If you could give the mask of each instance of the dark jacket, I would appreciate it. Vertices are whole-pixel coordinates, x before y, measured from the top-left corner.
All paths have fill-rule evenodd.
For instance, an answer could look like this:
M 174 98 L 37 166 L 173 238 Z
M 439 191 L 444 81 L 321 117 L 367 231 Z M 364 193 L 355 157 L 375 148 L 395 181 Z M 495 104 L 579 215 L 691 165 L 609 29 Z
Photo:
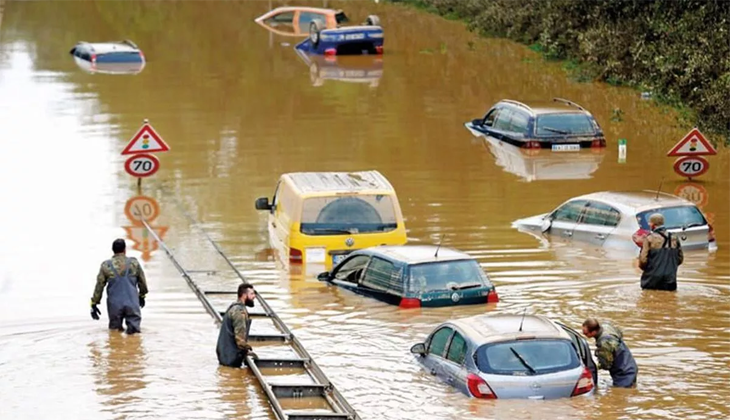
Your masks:
M 233 367 L 241 367 L 246 355 L 251 349 L 247 342 L 251 322 L 249 318 L 244 304 L 240 302 L 235 302 L 229 306 L 224 316 L 222 321 L 217 344 L 216 351 L 219 363 L 222 365 Z
M 613 385 L 619 387 L 630 387 L 635 384 L 638 373 L 638 367 L 627 345 L 624 343 L 622 331 L 609 323 L 603 322 L 601 325 L 601 329 L 596 337 L 596 356 L 599 362 L 599 369 L 608 370 L 613 380 Z
M 665 227 L 661 227 L 656 229 L 645 238 L 642 247 L 639 258 L 639 265 L 643 272 L 641 278 L 641 285 L 642 289 L 649 289 L 675 291 L 677 288 L 677 281 L 676 277 L 678 266 L 682 264 L 683 260 L 683 252 L 679 241 L 676 236 L 666 231 Z

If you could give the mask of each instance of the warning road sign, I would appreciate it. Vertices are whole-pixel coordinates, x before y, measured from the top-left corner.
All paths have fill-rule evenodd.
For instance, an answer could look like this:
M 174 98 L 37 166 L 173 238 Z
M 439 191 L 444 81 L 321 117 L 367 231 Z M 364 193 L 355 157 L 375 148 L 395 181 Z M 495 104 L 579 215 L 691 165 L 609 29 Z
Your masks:
M 157 152 L 165 152 L 170 150 L 169 147 L 147 121 L 145 120 L 144 124 L 130 141 L 121 154 L 124 155 Z
M 694 128 L 686 135 L 668 152 L 667 156 L 691 156 L 714 155 L 718 152 L 716 150 L 712 145 L 702 134 L 697 128 Z
M 139 177 L 139 178 L 151 176 L 159 170 L 160 166 L 160 162 L 154 155 L 146 154 L 139 154 L 131 156 L 125 163 L 125 168 L 126 172 L 133 176 Z
M 127 233 L 127 238 L 134 242 L 133 249 L 142 253 L 141 258 L 145 261 L 149 261 L 151 258 L 151 253 L 159 249 L 158 243 L 155 239 L 144 226 L 126 226 L 128 227 L 123 227 Z M 156 235 L 162 240 L 169 227 L 152 227 Z
M 690 178 L 697 177 L 705 173 L 709 168 L 709 162 L 701 156 L 684 156 L 676 160 L 674 164 L 674 169 L 677 174 Z
M 142 225 L 142 221 L 143 219 L 149 223 L 155 220 L 159 215 L 160 210 L 159 205 L 154 198 L 140 195 L 129 199 L 126 204 L 124 210 L 126 216 L 130 222 L 136 225 Z

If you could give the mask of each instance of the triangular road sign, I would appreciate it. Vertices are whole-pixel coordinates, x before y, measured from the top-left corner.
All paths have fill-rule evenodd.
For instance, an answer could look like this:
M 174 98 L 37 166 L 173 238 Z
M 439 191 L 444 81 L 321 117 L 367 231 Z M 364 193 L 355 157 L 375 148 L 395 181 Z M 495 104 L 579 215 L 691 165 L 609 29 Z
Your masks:
M 715 155 L 717 152 L 715 148 L 705 138 L 697 128 L 694 128 L 686 135 L 668 152 L 667 156 L 688 156 L 711 155 Z
M 124 149 L 121 154 L 126 155 L 142 153 L 159 152 L 165 152 L 170 150 L 169 146 L 162 139 L 152 127 L 149 123 L 145 122 L 139 130 Z

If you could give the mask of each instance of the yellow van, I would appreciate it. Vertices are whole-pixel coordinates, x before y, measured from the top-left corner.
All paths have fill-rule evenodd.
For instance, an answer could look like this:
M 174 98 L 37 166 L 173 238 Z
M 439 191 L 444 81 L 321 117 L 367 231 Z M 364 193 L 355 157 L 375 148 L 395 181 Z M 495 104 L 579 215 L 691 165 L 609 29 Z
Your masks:
M 400 206 L 394 189 L 388 180 L 377 171 L 358 172 L 312 172 L 283 174 L 278 182 L 272 201 L 265 197 L 256 199 L 255 209 L 269 211 L 268 228 L 272 247 L 279 252 L 283 260 L 288 259 L 289 263 L 324 264 L 327 268 L 338 263 L 351 251 L 378 245 L 399 245 L 407 243 L 406 231 Z

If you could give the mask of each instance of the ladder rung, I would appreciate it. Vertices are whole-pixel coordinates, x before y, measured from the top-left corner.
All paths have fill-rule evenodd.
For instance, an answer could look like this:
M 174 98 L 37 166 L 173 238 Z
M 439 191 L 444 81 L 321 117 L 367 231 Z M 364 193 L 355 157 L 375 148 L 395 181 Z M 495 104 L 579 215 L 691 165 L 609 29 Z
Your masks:
M 279 341 L 284 342 L 290 339 L 292 337 L 288 334 L 251 334 L 247 337 L 249 341 Z
M 309 359 L 301 358 L 291 358 L 283 359 L 265 358 L 259 357 L 255 362 L 257 367 L 262 368 L 289 368 L 294 367 L 303 368 L 305 364 L 309 362 Z
M 335 419 L 350 420 L 354 418 L 347 414 L 343 413 L 333 413 L 335 412 L 327 413 L 314 412 L 298 411 L 285 411 L 285 414 L 288 420 L 333 420 Z
M 213 290 L 209 291 L 203 291 L 204 294 L 209 295 L 237 295 L 237 291 L 224 291 L 216 290 Z
M 319 397 L 324 395 L 325 385 L 321 384 L 268 384 L 277 398 L 292 398 L 315 397 Z

